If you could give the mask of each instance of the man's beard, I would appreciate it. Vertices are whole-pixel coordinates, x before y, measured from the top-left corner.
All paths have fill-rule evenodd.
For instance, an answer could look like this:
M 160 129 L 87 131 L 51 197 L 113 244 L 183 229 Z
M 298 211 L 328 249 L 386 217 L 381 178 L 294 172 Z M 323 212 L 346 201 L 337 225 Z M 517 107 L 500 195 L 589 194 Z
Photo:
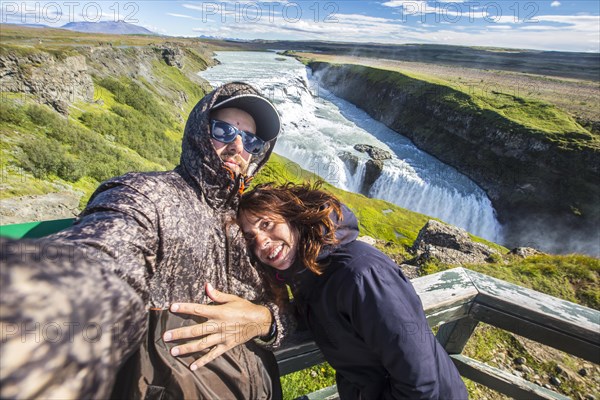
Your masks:
M 223 162 L 230 161 L 237 164 L 237 167 L 235 167 L 225 164 L 227 168 L 231 169 L 235 174 L 240 174 L 245 175 L 248 169 L 249 161 L 244 160 L 239 154 L 229 155 L 221 154 L 221 158 Z

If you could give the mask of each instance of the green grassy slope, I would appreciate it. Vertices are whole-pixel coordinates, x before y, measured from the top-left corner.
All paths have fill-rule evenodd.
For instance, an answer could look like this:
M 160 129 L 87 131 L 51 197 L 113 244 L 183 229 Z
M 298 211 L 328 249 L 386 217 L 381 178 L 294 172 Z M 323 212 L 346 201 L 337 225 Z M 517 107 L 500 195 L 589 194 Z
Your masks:
M 193 48 L 184 48 L 184 66 L 182 70 L 168 65 L 160 57 L 146 54 L 151 82 L 142 76 L 131 76 L 124 71 L 122 75 L 114 75 L 97 68 L 94 76 L 94 102 L 76 101 L 70 105 L 67 119 L 29 94 L 0 92 L 0 123 L 3 181 L 2 198 L 34 194 L 42 194 L 70 188 L 83 191 L 82 206 L 100 181 L 131 171 L 166 170 L 178 164 L 185 119 L 193 106 L 204 95 L 207 84 L 203 87 L 189 77 L 207 65 L 208 61 Z M 0 49 L 4 56 L 19 56 L 40 53 L 52 54 L 57 60 L 80 53 L 80 48 L 74 47 L 49 51 L 31 47 L 3 44 Z M 26 68 L 35 68 L 34 64 Z

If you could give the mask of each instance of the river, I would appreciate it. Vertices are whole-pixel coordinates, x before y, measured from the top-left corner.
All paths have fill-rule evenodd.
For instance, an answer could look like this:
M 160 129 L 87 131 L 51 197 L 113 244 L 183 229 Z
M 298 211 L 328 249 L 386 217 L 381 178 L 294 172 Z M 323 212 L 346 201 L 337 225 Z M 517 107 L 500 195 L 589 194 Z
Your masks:
M 299 164 L 302 168 L 314 172 L 333 185 L 349 191 L 360 192 L 363 185 L 365 166 L 369 156 L 354 149 L 355 144 L 368 144 L 390 152 L 393 158 L 384 161 L 384 167 L 381 175 L 371 187 L 368 193 L 369 197 L 383 199 L 413 211 L 432 216 L 494 242 L 501 242 L 501 227 L 497 220 L 491 202 L 483 190 L 467 177 L 419 149 L 408 139 L 383 125 L 355 106 L 333 95 L 322 87 L 308 69 L 295 59 L 268 52 L 217 52 L 218 65 L 198 74 L 214 86 L 231 81 L 244 81 L 255 86 L 274 102 L 281 115 L 283 127 L 275 152 Z M 353 170 L 339 156 L 345 152 L 358 157 L 358 167 Z

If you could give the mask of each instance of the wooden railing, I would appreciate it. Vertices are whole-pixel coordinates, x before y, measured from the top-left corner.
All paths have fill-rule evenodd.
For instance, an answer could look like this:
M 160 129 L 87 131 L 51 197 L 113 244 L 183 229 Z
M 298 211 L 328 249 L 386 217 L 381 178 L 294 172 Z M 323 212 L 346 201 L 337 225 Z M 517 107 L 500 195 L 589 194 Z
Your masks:
M 600 365 L 600 312 L 463 268 L 456 268 L 415 279 L 412 282 L 422 301 L 429 325 L 439 327 L 436 337 L 450 355 L 462 376 L 517 399 L 568 399 L 568 397 L 461 354 L 478 323 L 483 322 L 514 333 Z M 312 340 L 301 344 L 283 349 L 276 352 L 281 374 L 283 375 L 306 368 L 325 360 Z M 328 389 L 307 398 L 330 398 L 333 389 Z

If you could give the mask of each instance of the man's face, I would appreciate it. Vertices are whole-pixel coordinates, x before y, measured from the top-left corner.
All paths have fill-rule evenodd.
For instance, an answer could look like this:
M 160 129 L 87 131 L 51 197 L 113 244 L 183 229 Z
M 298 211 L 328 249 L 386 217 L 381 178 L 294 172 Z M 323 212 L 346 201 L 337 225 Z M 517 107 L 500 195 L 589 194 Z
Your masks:
M 211 137 L 211 141 L 216 152 L 226 166 L 237 174 L 242 174 L 246 173 L 251 155 L 243 149 L 242 138 L 239 134 L 232 143 L 223 143 L 216 140 Z M 256 132 L 256 126 L 252 117 L 246 112 L 240 109 L 234 108 L 225 108 L 212 112 L 211 118 L 228 123 L 245 132 L 255 134 Z

